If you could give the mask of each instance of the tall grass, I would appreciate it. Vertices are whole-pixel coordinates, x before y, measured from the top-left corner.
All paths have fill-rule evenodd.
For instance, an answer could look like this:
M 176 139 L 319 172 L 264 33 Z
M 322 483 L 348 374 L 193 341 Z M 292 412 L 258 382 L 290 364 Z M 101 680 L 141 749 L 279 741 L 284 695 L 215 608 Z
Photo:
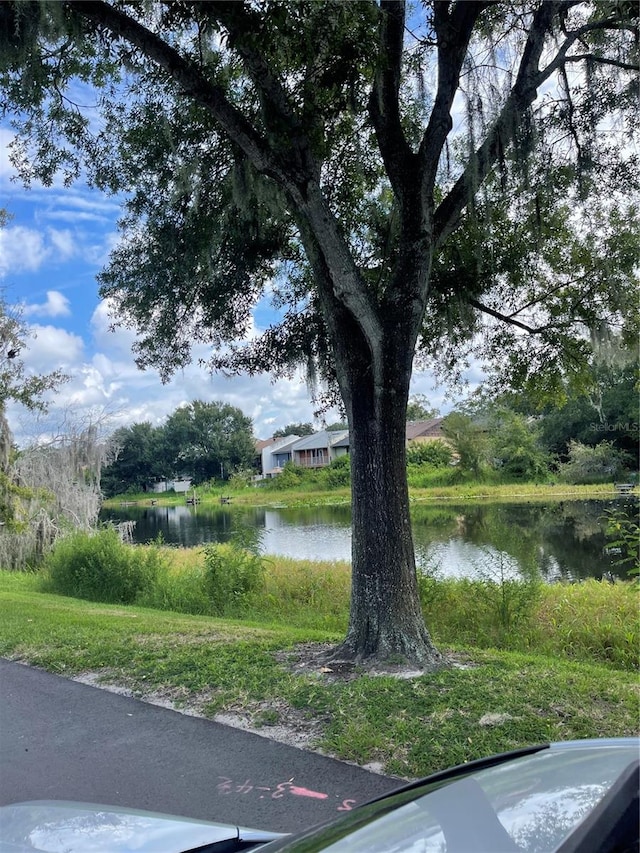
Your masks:
M 93 537 L 79 536 L 60 542 L 47 562 L 41 581 L 45 589 L 94 600 L 136 604 L 195 615 L 228 616 L 272 623 L 285 622 L 292 627 L 335 632 L 345 631 L 349 613 L 350 571 L 349 563 L 300 561 L 281 557 L 264 558 L 233 544 L 186 550 L 157 546 L 128 546 L 114 539 L 115 532 L 108 531 Z M 420 578 L 420 594 L 426 621 L 437 644 L 446 647 L 495 648 L 512 651 L 533 652 L 581 661 L 589 661 L 629 670 L 638 668 L 640 629 L 637 581 L 612 583 L 589 580 L 575 584 L 546 584 L 502 578 L 494 581 L 485 577 L 452 579 L 423 574 Z
M 535 614 L 535 621 L 531 630 L 531 645 L 543 653 L 553 653 L 576 659 L 593 659 L 603 662 L 610 662 L 623 668 L 633 669 L 638 667 L 640 652 L 640 613 L 638 597 L 640 590 L 637 582 L 617 583 L 600 582 L 591 579 L 579 584 L 545 587 Z
M 264 596 L 252 602 L 252 615 L 276 619 L 284 617 L 300 627 L 310 627 L 343 631 L 346 627 L 349 610 L 351 571 L 349 563 L 338 561 L 317 562 L 279 557 L 267 561 Z
M 625 669 L 637 669 L 639 662 L 639 647 L 638 584 L 633 582 L 608 583 L 591 579 L 575 584 L 532 585 L 518 581 L 506 581 L 501 584 L 472 579 L 445 579 L 432 582 L 422 594 L 426 622 L 438 642 L 462 647 L 468 645 L 483 648 L 498 648 L 511 651 L 533 652 L 577 660 L 610 664 Z
M 239 550 L 227 545 L 220 545 L 210 549 L 168 549 L 171 559 L 156 576 L 152 585 L 140 595 L 137 603 L 144 606 L 198 615 L 231 615 L 256 620 L 287 620 L 296 626 L 333 630 L 344 630 L 348 617 L 350 578 L 350 565 L 345 562 L 313 562 L 282 557 L 261 559 L 257 564 L 255 555 L 245 552 L 244 558 Z M 241 578 L 248 568 L 251 581 L 248 586 Z M 217 589 L 213 592 L 211 586 L 214 576 L 218 579 Z M 226 598 L 220 594 L 227 590 Z
M 163 565 L 164 559 L 159 548 L 155 547 L 141 551 L 124 545 L 117 530 L 112 527 L 94 533 L 78 532 L 58 540 L 44 562 L 44 583 L 46 588 L 58 593 L 95 601 L 130 604 L 135 602 L 144 590 L 153 584 L 156 575 Z
M 420 471 L 409 472 L 410 500 L 417 502 L 439 501 L 443 499 L 471 501 L 485 499 L 489 495 L 493 501 L 507 500 L 516 501 L 524 499 L 546 501 L 569 498 L 586 499 L 615 495 L 612 482 L 598 485 L 573 485 L 554 483 L 492 482 L 485 480 L 481 482 L 460 474 L 455 468 L 439 469 L 420 466 Z M 262 486 L 248 486 L 234 489 L 228 484 L 207 487 L 201 486 L 196 489 L 198 499 L 202 505 L 220 505 L 221 496 L 229 496 L 233 499 L 229 509 L 250 506 L 280 505 L 295 506 L 315 506 L 344 504 L 350 501 L 350 487 L 339 486 L 309 489 L 299 483 L 286 489 L 270 487 L 266 480 Z M 116 507 L 123 501 L 149 506 L 151 500 L 148 493 L 132 493 L 104 500 L 104 508 Z M 184 506 L 185 495 L 168 492 L 153 497 L 159 506 Z

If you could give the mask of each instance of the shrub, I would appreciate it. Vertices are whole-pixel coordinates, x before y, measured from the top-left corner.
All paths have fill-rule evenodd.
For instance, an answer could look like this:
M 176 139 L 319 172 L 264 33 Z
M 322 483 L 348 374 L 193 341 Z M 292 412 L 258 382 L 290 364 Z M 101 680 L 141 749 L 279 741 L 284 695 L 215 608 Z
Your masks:
M 297 488 L 305 479 L 306 470 L 288 461 L 279 475 L 270 480 L 269 486 L 277 490 L 293 489 Z
M 241 467 L 235 470 L 229 477 L 228 484 L 231 489 L 237 490 L 249 487 L 252 483 L 255 472 L 251 468 Z
M 133 603 L 143 589 L 150 584 L 162 561 L 159 548 L 139 550 L 124 545 L 116 529 L 108 528 L 94 533 L 78 532 L 59 540 L 45 561 L 44 566 L 49 585 L 54 592 L 95 601 L 117 603 Z
M 610 482 L 620 476 L 623 471 L 628 458 L 626 454 L 618 449 L 610 441 L 603 441 L 593 447 L 574 441 L 569 442 L 569 461 L 559 467 L 560 479 L 571 484 L 588 484 L 604 482 Z
M 258 555 L 242 549 L 233 545 L 211 545 L 204 548 L 204 558 L 205 568 L 204 587 L 213 611 L 216 615 L 237 614 L 246 606 L 252 594 L 260 590 L 264 583 L 264 560 Z
M 453 446 L 458 456 L 460 471 L 470 472 L 480 479 L 489 465 L 490 445 L 490 439 L 488 430 L 468 416 L 457 412 L 453 412 L 446 416 L 442 424 L 443 433 Z
M 350 458 L 347 453 L 332 461 L 328 467 L 322 470 L 323 477 L 328 487 L 337 488 L 349 486 L 351 481 Z
M 493 465 L 501 470 L 507 477 L 519 480 L 539 480 L 548 477 L 551 456 L 540 446 L 538 432 L 527 420 L 524 416 L 511 412 L 503 412 L 496 417 L 491 442 L 491 449 L 493 456 Z
M 629 575 L 640 575 L 640 526 L 637 520 L 637 513 L 632 517 L 619 507 L 605 509 L 606 533 L 608 548 L 611 552 L 619 554 L 618 559 L 613 560 L 613 565 L 626 569 Z
M 407 463 L 411 465 L 427 465 L 433 468 L 445 468 L 451 464 L 453 457 L 453 452 L 450 446 L 442 440 L 437 440 L 421 442 L 415 442 L 410 445 L 407 450 Z

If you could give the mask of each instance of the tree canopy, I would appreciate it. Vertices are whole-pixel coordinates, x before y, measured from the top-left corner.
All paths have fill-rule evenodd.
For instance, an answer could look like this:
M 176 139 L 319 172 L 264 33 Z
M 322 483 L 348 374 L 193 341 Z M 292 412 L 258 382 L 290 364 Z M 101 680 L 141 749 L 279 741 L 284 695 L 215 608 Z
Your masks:
M 47 374 L 35 374 L 26 369 L 21 353 L 26 346 L 31 333 L 22 319 L 19 306 L 11 306 L 0 297 L 0 408 L 5 409 L 7 403 L 11 401 L 21 404 L 31 411 L 43 411 L 46 407 L 46 393 L 65 381 L 66 377 L 61 371 L 53 371 Z
M 289 435 L 296 435 L 301 436 L 310 435 L 314 433 L 313 424 L 306 422 L 304 423 L 291 423 L 280 429 L 275 431 L 272 437 L 275 438 L 285 437 Z
M 430 406 L 428 400 L 425 395 L 414 395 L 409 399 L 407 407 L 406 416 L 407 421 L 412 421 L 429 420 L 438 417 L 439 413 L 438 409 Z
M 142 422 L 119 428 L 110 436 L 111 459 L 109 464 L 103 469 L 101 483 L 102 491 L 108 498 L 128 491 L 139 492 L 144 491 L 150 483 L 157 479 L 172 475 L 166 451 L 166 446 L 162 427 L 154 427 L 150 422 Z
M 198 400 L 181 407 L 168 417 L 163 429 L 166 446 L 170 448 L 171 468 L 178 473 L 190 476 L 199 483 L 212 479 L 227 479 L 237 468 L 251 468 L 255 454 L 255 443 L 251 419 L 245 416 L 240 409 L 225 403 L 214 402 L 208 403 Z
M 212 369 L 283 372 L 300 363 L 339 392 L 350 427 L 353 523 L 353 582 L 349 631 L 337 654 L 360 658 L 401 656 L 427 667 L 442 662 L 421 617 L 410 528 L 404 438 L 410 376 L 416 353 L 455 374 L 470 356 L 489 359 L 503 384 L 538 386 L 541 396 L 552 397 L 569 377 L 582 383 L 591 338 L 602 338 L 613 324 L 629 336 L 636 318 L 629 292 L 637 259 L 632 256 L 638 169 L 632 138 L 637 127 L 638 6 L 624 0 L 515 0 L 504 2 L 430 0 L 414 7 L 401 0 L 345 2 L 98 2 L 4 2 L 0 7 L 0 88 L 21 135 L 12 155 L 26 181 L 85 177 L 101 190 L 124 195 L 122 237 L 101 277 L 103 295 L 113 302 L 118 321 L 136 328 L 139 366 L 156 365 L 165 377 L 191 360 L 194 343 L 210 345 Z M 249 337 L 252 307 L 267 294 L 279 316 L 263 334 Z M 96 93 L 89 108 L 82 106 L 87 88 Z
M 197 400 L 175 410 L 163 425 L 155 427 L 146 422 L 120 428 L 110 438 L 113 460 L 102 472 L 102 484 L 105 495 L 111 496 L 128 491 L 144 491 L 154 480 L 188 476 L 197 484 L 213 479 L 226 481 L 236 471 L 250 468 L 256 453 L 251 419 L 245 416 L 240 409 L 221 402 L 205 402 Z

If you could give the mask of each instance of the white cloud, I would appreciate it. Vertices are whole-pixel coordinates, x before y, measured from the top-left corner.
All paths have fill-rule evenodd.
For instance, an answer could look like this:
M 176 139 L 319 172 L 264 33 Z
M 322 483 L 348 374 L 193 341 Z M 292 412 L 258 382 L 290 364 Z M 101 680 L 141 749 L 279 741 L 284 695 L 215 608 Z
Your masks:
M 114 322 L 114 311 L 112 303 L 108 300 L 101 300 L 93 312 L 90 323 L 92 337 L 94 346 L 97 351 L 103 351 L 131 359 L 132 346 L 136 339 L 135 331 L 121 326 L 111 329 Z
M 469 367 L 462 372 L 460 387 L 450 388 L 437 382 L 434 375 L 428 370 L 414 370 L 410 388 L 410 396 L 420 395 L 424 397 L 429 405 L 439 410 L 440 414 L 446 414 L 455 408 L 457 404 L 468 397 L 486 380 L 486 376 L 478 362 L 472 361 Z
M 57 253 L 56 260 L 61 261 L 67 260 L 73 257 L 77 252 L 75 240 L 71 232 L 67 229 L 61 230 L 51 228 L 47 230 L 47 234 L 51 247 L 51 251 Z
M 112 226 L 120 211 L 121 205 L 117 198 L 107 196 L 99 191 L 77 183 L 73 188 L 54 188 L 34 187 L 31 191 L 31 196 L 38 206 L 37 217 L 40 222 L 60 221 L 76 224 L 81 223 L 93 223 Z
M 59 367 L 72 377 L 51 398 L 51 407 L 47 422 L 49 431 L 57 431 L 50 425 L 68 423 L 70 411 L 79 423 L 98 412 L 104 413 L 106 433 L 119 427 L 147 421 L 158 426 L 180 406 L 197 399 L 207 402 L 220 401 L 235 406 L 253 420 L 255 437 L 268 438 L 275 430 L 292 422 L 312 422 L 317 429 L 322 426 L 314 417 L 314 408 L 305 382 L 301 376 L 286 380 L 273 381 L 269 375 L 229 377 L 221 374 L 211 374 L 194 363 L 178 373 L 164 386 L 155 370 L 141 371 L 136 368 L 130 348 L 134 335 L 125 329 L 112 333 L 107 332 L 109 322 L 107 306 L 102 303 L 95 311 L 92 320 L 92 330 L 99 345 L 94 357 L 88 358 L 80 338 L 49 325 L 35 327 L 37 337 L 25 352 L 25 364 L 32 370 L 43 373 Z M 425 372 L 417 372 L 412 387 L 412 393 L 425 393 L 433 405 L 448 411 L 442 390 L 433 391 L 433 378 Z M 11 421 L 17 443 L 32 441 L 38 425 L 20 426 L 18 420 Z M 327 422 L 338 420 L 337 410 L 326 413 Z
M 162 385 L 155 370 L 141 371 L 136 368 L 130 348 L 134 336 L 126 330 L 108 334 L 108 311 L 103 303 L 93 313 L 92 330 L 99 345 L 95 356 L 88 358 L 80 338 L 52 326 L 35 326 L 36 336 L 22 354 L 29 370 L 43 373 L 59 367 L 71 377 L 51 396 L 49 416 L 39 424 L 28 418 L 21 424 L 18 414 L 9 413 L 17 444 L 33 441 L 38 430 L 46 428 L 48 435 L 61 430 L 60 425 L 69 422 L 70 413 L 77 422 L 83 422 L 97 411 L 108 412 L 108 433 L 119 427 L 147 421 L 158 426 L 180 406 L 197 399 L 207 402 L 220 401 L 235 406 L 252 419 L 256 437 L 267 438 L 276 429 L 294 421 L 313 421 L 313 408 L 306 385 L 301 378 L 273 382 L 268 375 L 228 377 L 221 374 L 210 374 L 196 363 L 177 373 L 168 384 Z
M 179 372 L 163 386 L 156 370 L 140 371 L 135 365 L 131 348 L 136 336 L 132 330 L 119 328 L 114 332 L 110 331 L 111 320 L 108 303 L 102 300 L 92 315 L 90 326 L 91 340 L 85 345 L 81 338 L 50 325 L 33 327 L 37 337 L 25 352 L 25 363 L 29 369 L 43 373 L 58 368 L 69 374 L 71 379 L 51 395 L 51 407 L 47 421 L 49 432 L 57 432 L 51 425 L 68 423 L 70 414 L 81 423 L 90 417 L 95 421 L 95 412 L 109 413 L 103 416 L 103 430 L 109 433 L 119 427 L 147 421 L 159 426 L 180 406 L 197 399 L 207 402 L 220 401 L 235 406 L 252 419 L 256 437 L 267 438 L 277 429 L 293 422 L 310 422 L 318 429 L 322 424 L 314 418 L 314 409 L 306 383 L 300 374 L 292 379 L 273 381 L 268 374 L 251 377 L 244 375 L 231 377 L 221 374 L 211 374 L 197 363 L 197 356 L 207 359 L 208 347 L 199 347 L 193 363 Z M 426 371 L 416 371 L 411 388 L 411 394 L 424 394 L 430 402 L 444 413 L 453 405 L 445 396 L 445 389 L 435 387 L 434 377 Z M 32 419 L 28 427 L 10 420 L 18 444 L 34 440 L 34 434 L 40 427 Z M 469 377 L 472 387 L 481 377 L 471 366 Z M 330 410 L 325 416 L 328 423 L 339 419 L 339 412 Z M 52 309 L 58 296 L 48 293 L 47 305 Z
M 23 306 L 23 313 L 25 317 L 39 316 L 40 317 L 51 317 L 70 316 L 71 313 L 69 300 L 62 294 L 58 291 L 47 291 L 47 302 L 39 304 L 27 304 Z
M 26 272 L 34 272 L 40 269 L 46 264 L 59 264 L 69 260 L 78 254 L 77 238 L 71 231 L 48 228 L 44 230 L 35 229 L 22 225 L 9 226 L 0 230 L 0 278 Z
M 0 279 L 10 274 L 25 272 L 32 272 L 38 270 L 45 262 L 49 254 L 43 235 L 37 231 L 23 226 L 10 226 L 0 230 Z
M 62 401 L 76 410 L 81 409 L 92 409 L 98 406 L 110 405 L 118 401 L 123 385 L 117 381 L 109 381 L 95 365 L 85 363 L 73 371 L 71 380 L 66 387 L 61 389 L 61 395 Z
M 86 262 L 94 267 L 103 268 L 108 263 L 109 257 L 113 249 L 117 246 L 121 239 L 121 235 L 116 231 L 109 231 L 99 235 L 98 239 L 88 243 L 83 248 L 83 257 Z
M 82 362 L 84 354 L 84 343 L 81 337 L 50 325 L 31 325 L 29 329 L 31 336 L 26 340 L 24 348 L 21 353 L 25 366 L 30 371 L 43 374 L 59 369 L 69 373 Z

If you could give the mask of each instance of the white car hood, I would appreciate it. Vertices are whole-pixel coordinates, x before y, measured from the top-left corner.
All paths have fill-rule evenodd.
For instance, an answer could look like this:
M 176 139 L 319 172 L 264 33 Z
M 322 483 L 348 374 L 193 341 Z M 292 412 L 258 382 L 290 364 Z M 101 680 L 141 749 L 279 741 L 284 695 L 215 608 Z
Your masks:
M 25 851 L 40 851 L 44 853 L 182 853 L 202 846 L 236 839 L 259 844 L 281 837 L 280 834 L 243 829 L 233 825 L 214 823 L 116 807 L 71 802 L 35 801 L 0 807 L 0 853 L 21 853 Z

